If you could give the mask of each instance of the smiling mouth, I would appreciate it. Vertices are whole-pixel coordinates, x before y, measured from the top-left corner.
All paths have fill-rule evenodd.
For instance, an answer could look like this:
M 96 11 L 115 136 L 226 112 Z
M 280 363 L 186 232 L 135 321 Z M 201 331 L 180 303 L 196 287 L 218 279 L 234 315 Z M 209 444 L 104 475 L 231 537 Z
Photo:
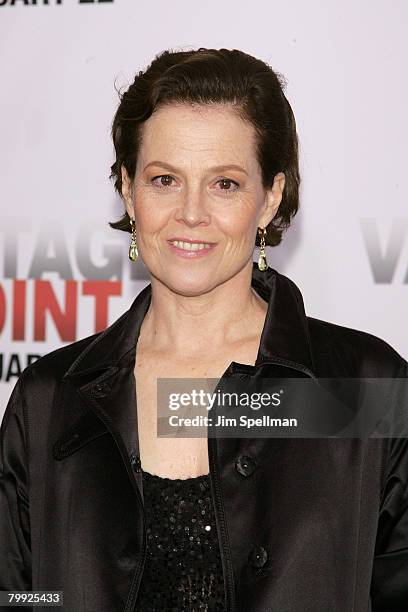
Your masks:
M 188 242 L 176 240 L 170 240 L 169 243 L 174 246 L 180 249 L 187 251 L 195 251 L 210 250 L 214 245 L 214 243 L 196 242 Z

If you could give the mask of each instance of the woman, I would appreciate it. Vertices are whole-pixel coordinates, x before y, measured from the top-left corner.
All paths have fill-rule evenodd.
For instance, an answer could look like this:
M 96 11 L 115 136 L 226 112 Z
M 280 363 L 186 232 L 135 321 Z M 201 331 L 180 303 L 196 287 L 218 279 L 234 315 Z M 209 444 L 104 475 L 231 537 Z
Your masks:
M 202 49 L 186 52 L 162 52 L 122 95 L 112 128 L 116 159 L 111 171 L 127 212 L 113 227 L 132 232 L 129 258 L 142 257 L 152 281 L 136 298 L 130 310 L 105 331 L 48 354 L 24 371 L 7 406 L 1 433 L 0 528 L 0 588 L 5 589 L 62 590 L 65 610 L 70 612 L 200 610 L 306 612 L 352 612 L 408 610 L 408 446 L 405 438 L 377 439 L 165 438 L 156 436 L 156 385 L 159 378 L 214 378 L 233 382 L 252 375 L 260 379 L 282 377 L 406 378 L 407 362 L 386 343 L 370 334 L 307 317 L 299 289 L 286 277 L 266 265 L 265 245 L 276 246 L 298 207 L 299 170 L 296 128 L 292 110 L 283 92 L 283 81 L 267 64 L 240 51 Z M 262 247 L 258 263 L 252 261 L 254 243 Z

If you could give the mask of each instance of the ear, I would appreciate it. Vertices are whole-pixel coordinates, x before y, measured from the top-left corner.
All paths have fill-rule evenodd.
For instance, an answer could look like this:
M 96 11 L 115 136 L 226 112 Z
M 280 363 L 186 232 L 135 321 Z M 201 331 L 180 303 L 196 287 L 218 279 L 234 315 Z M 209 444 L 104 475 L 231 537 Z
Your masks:
M 277 213 L 282 199 L 285 182 L 285 174 L 281 172 L 275 175 L 273 184 L 271 188 L 266 191 L 265 202 L 259 217 L 258 227 L 266 227 L 270 223 Z
M 123 164 L 121 165 L 122 187 L 122 195 L 126 208 L 128 215 L 132 218 L 134 218 L 134 210 L 133 195 L 132 182 L 128 175 L 127 171 Z

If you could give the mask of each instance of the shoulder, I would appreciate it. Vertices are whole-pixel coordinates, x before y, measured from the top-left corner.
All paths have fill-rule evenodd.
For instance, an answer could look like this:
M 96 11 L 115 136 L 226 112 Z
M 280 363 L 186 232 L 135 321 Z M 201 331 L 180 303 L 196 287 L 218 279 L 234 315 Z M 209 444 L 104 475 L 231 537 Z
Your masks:
M 22 429 L 31 429 L 28 424 L 33 425 L 46 422 L 53 404 L 55 395 L 66 374 L 81 356 L 86 353 L 104 333 L 100 332 L 84 338 L 55 350 L 41 357 L 23 370 L 16 383 L 9 398 L 1 423 L 2 434 L 12 421 L 17 419 L 22 425 Z
M 58 382 L 62 380 L 64 376 L 74 370 L 79 363 L 89 370 L 103 366 L 109 354 L 109 350 L 120 335 L 124 323 L 128 314 L 126 310 L 117 320 L 104 330 L 76 341 L 52 351 L 46 354 L 33 363 L 24 370 L 20 377 L 23 385 L 35 380 L 49 382 Z
M 52 380 L 57 382 L 62 379 L 66 373 L 83 353 L 96 342 L 103 332 L 99 332 L 57 349 L 50 352 L 41 357 L 26 368 L 21 374 L 20 379 L 21 385 L 24 387 L 37 380 L 48 381 Z
M 391 377 L 406 377 L 408 370 L 408 363 L 390 344 L 383 339 L 369 332 L 344 326 L 308 316 L 307 318 L 310 341 L 316 365 L 318 370 L 326 370 L 325 365 L 335 364 L 338 370 L 344 372 L 344 376 Z

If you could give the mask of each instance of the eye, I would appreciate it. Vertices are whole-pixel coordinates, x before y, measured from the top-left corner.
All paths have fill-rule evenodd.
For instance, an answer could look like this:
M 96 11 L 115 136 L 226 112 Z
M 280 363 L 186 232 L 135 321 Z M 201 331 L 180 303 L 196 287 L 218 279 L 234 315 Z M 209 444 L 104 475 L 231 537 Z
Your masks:
M 160 189 L 166 189 L 172 186 L 171 182 L 175 180 L 171 175 L 159 175 L 152 178 L 151 183 L 156 187 Z M 215 183 L 221 185 L 220 191 L 227 193 L 232 193 L 238 190 L 239 184 L 231 179 L 225 177 L 220 179 Z M 230 188 L 235 185 L 234 189 Z
M 217 185 L 219 183 L 221 186 L 221 191 L 227 192 L 228 193 L 232 193 L 238 190 L 239 186 L 239 184 L 231 179 L 226 178 L 222 178 L 217 181 Z M 230 189 L 231 185 L 234 185 L 235 187 L 234 189 Z
M 170 181 L 174 180 L 172 176 L 168 175 L 160 175 L 151 179 L 152 184 L 160 189 L 166 189 L 166 188 L 171 186 Z M 159 182 L 155 182 L 159 179 L 160 179 Z

